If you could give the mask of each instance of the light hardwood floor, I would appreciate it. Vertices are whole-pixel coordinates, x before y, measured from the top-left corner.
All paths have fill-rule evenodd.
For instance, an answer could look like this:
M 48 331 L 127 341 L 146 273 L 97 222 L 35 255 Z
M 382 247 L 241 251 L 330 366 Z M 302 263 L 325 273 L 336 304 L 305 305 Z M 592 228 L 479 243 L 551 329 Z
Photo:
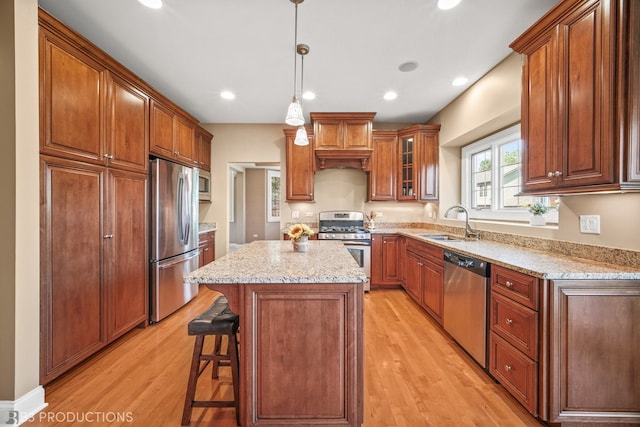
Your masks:
M 365 295 L 365 413 L 364 427 L 533 426 L 542 425 L 517 404 L 508 394 L 485 373 L 425 314 L 401 290 L 371 291 Z M 202 286 L 198 297 L 173 315 L 154 326 L 132 331 L 88 361 L 46 387 L 46 400 L 50 405 L 24 425 L 31 426 L 107 425 L 114 426 L 179 426 L 194 338 L 187 335 L 186 324 L 211 304 L 217 294 Z M 235 427 L 235 416 L 232 408 L 212 409 L 194 408 L 191 426 Z M 231 398 L 229 367 L 220 370 L 220 382 L 211 381 L 205 372 L 198 383 L 198 398 L 220 392 Z

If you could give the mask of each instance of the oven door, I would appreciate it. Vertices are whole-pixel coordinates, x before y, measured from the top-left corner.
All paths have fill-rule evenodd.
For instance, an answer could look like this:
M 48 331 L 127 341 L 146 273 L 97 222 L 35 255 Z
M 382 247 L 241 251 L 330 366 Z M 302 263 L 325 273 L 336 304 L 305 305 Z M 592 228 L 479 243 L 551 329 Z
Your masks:
M 369 291 L 370 287 L 370 277 L 371 273 L 370 262 L 371 257 L 370 252 L 371 248 L 369 242 L 355 241 L 343 241 L 344 245 L 353 257 L 364 270 L 366 275 L 368 279 L 364 286 L 365 291 Z

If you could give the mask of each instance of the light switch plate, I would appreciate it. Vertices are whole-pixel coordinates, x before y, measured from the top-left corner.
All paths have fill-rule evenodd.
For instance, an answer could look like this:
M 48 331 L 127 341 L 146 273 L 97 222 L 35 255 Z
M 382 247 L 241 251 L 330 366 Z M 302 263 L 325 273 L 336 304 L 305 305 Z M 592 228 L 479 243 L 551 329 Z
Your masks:
M 586 234 L 600 234 L 600 215 L 579 215 L 580 227 L 580 232 Z
M 294 209 L 291 213 L 291 217 L 294 219 L 300 218 L 299 217 L 299 211 L 295 210 Z

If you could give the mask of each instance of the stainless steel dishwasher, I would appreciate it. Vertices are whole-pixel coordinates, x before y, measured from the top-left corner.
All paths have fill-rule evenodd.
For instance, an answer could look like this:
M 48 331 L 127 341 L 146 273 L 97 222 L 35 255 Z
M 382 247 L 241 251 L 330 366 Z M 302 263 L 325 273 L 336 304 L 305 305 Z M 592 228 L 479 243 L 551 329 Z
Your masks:
M 445 250 L 444 255 L 445 264 L 444 269 L 444 293 L 443 322 L 444 328 L 485 370 L 487 367 L 487 305 L 489 266 L 487 262 L 468 256 Z

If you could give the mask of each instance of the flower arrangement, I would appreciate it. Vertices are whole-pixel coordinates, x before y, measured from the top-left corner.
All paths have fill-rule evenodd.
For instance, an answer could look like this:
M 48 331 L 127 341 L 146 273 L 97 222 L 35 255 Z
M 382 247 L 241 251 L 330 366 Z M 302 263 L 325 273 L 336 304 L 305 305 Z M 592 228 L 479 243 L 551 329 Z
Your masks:
M 374 211 L 371 211 L 368 217 L 367 217 L 369 221 L 371 221 L 375 220 L 375 219 L 377 215 Z
M 529 212 L 534 215 L 541 215 L 545 214 L 548 210 L 548 207 L 540 203 L 535 203 L 531 205 L 529 205 Z
M 292 225 L 288 232 L 289 239 L 297 241 L 304 237 L 304 236 L 308 237 L 313 236 L 314 233 L 309 226 L 303 223 L 300 223 Z

